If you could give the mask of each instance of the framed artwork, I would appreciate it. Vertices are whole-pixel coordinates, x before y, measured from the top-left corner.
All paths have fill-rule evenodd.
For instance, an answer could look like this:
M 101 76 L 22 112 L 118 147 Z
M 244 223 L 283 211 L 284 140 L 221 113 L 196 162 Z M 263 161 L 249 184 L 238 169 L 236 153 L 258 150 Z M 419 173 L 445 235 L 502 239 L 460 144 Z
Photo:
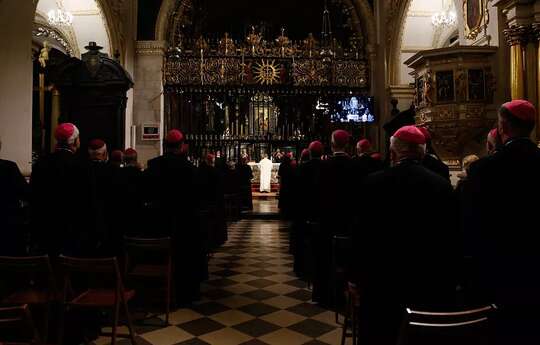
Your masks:
M 487 8 L 487 4 L 488 0 L 463 0 L 464 26 L 464 37 L 470 40 L 475 40 L 482 30 L 486 30 L 485 29 L 489 23 L 489 12 Z
M 159 124 L 143 124 L 142 127 L 142 131 L 141 135 L 142 135 L 141 139 L 144 141 L 155 141 L 160 139 L 160 128 Z
M 436 72 L 436 85 L 437 101 L 438 103 L 445 102 L 452 102 L 455 100 L 454 83 L 454 74 L 452 70 L 446 71 L 440 71 Z
M 485 78 L 483 69 L 468 69 L 468 97 L 469 101 L 481 101 L 485 100 Z

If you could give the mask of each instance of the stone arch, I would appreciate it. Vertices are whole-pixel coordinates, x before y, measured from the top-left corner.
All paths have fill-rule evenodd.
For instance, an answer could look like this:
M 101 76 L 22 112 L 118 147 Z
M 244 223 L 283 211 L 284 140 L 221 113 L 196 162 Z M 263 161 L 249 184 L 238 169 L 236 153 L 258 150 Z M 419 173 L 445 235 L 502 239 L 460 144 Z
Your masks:
M 361 32 L 367 40 L 367 46 L 368 52 L 374 53 L 377 41 L 375 17 L 374 16 L 372 7 L 367 0 L 343 0 L 345 4 L 353 10 L 351 14 L 353 17 L 353 24 L 357 31 Z M 156 22 L 155 31 L 155 39 L 159 41 L 168 41 L 168 34 L 171 16 L 175 10 L 177 2 L 176 0 L 164 0 L 160 8 Z

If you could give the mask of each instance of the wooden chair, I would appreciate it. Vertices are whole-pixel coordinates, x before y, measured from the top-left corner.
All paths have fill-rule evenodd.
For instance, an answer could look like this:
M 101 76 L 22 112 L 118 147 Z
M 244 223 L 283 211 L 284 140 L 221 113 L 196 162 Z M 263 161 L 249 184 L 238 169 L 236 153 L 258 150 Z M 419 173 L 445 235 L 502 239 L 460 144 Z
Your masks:
M 27 305 L 21 305 L 23 306 L 6 307 L 0 308 L 0 343 L 11 344 L 43 344 L 39 333 L 33 322 L 32 316 Z
M 344 320 L 342 326 L 341 345 L 345 345 L 346 338 L 351 337 L 352 339 L 352 344 L 354 345 L 358 344 L 358 312 L 360 304 L 360 299 L 359 292 L 356 286 L 352 283 L 348 283 L 347 288 L 345 292 L 345 301 Z M 348 333 L 349 325 L 351 331 Z
M 332 240 L 332 278 L 333 284 L 332 284 L 335 312 L 335 322 L 338 323 L 340 310 L 339 300 L 345 290 L 347 269 L 350 263 L 349 264 L 350 253 L 352 250 L 351 237 L 335 235 Z
M 444 345 L 480 345 L 489 343 L 489 318 L 496 309 L 495 305 L 489 305 L 483 307 L 452 312 L 443 312 L 421 311 L 407 308 L 398 341 L 398 345 L 429 345 L 433 344 Z
M 172 274 L 173 270 L 172 259 L 172 243 L 170 237 L 153 239 L 141 238 L 124 237 L 125 259 L 125 263 L 124 272 L 126 279 L 149 278 L 160 278 L 164 280 L 166 297 L 165 300 L 165 311 L 166 315 L 165 322 L 169 324 L 169 319 L 172 291 Z M 149 253 L 157 262 L 149 263 L 148 258 Z
M 5 281 L 9 283 L 13 283 L 12 291 L 6 296 L 0 299 L 0 303 L 4 305 L 27 305 L 44 307 L 45 311 L 45 316 L 43 322 L 43 328 L 41 332 L 43 336 L 43 341 L 47 342 L 48 338 L 49 317 L 53 303 L 59 300 L 59 294 L 49 258 L 50 257 L 46 256 L 24 257 L 0 257 L 0 273 Z
M 108 309 L 113 311 L 112 333 L 104 333 L 101 335 L 111 336 L 111 344 L 115 345 L 117 337 L 130 338 L 133 345 L 136 345 L 135 335 L 127 303 L 135 296 L 135 290 L 125 290 L 116 258 L 105 258 L 93 259 L 67 257 L 61 255 L 58 259 L 59 267 L 63 273 L 64 281 L 62 293 L 59 338 L 59 345 L 62 345 L 64 333 L 64 314 L 66 309 L 80 309 L 84 310 L 93 309 L 103 310 Z M 73 287 L 73 282 L 77 275 L 81 275 L 77 278 L 100 278 L 99 283 L 105 284 L 109 278 L 111 287 L 93 287 L 90 282 L 83 284 L 80 279 L 75 282 L 85 286 Z M 119 314 L 121 304 L 125 314 L 129 331 L 129 335 L 125 335 L 117 334 L 117 327 L 119 320 Z

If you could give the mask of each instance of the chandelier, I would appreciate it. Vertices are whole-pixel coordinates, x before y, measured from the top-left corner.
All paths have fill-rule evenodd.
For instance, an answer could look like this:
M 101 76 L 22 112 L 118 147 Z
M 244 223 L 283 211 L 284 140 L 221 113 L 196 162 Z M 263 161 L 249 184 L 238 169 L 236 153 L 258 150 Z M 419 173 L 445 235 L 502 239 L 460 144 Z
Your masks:
M 455 12 L 453 11 L 441 11 L 443 12 L 438 12 L 434 14 L 431 18 L 432 24 L 434 26 L 437 28 L 441 27 L 441 28 L 455 25 L 457 17 Z
M 47 15 L 48 15 L 48 20 L 49 24 L 56 26 L 70 26 L 73 22 L 73 15 L 69 12 L 62 9 L 58 9 L 54 10 L 50 10 Z

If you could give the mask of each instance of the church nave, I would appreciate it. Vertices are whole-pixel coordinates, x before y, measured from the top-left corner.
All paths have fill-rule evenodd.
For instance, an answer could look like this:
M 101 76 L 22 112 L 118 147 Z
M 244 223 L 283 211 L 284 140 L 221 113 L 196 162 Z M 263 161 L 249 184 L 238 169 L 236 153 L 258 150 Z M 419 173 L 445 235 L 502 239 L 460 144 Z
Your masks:
M 146 320 L 143 325 L 136 326 L 139 345 L 172 345 L 176 344 L 203 345 L 208 344 L 231 345 L 293 345 L 308 344 L 313 345 L 340 344 L 341 326 L 335 323 L 333 312 L 321 308 L 311 302 L 311 292 L 307 287 L 306 283 L 298 279 L 293 272 L 292 256 L 288 252 L 288 223 L 276 220 L 254 220 L 241 221 L 230 226 L 228 242 L 213 255 L 209 263 L 210 278 L 202 286 L 202 299 L 189 308 L 183 308 L 170 313 L 170 326 L 162 327 L 162 320 L 152 319 Z M 98 345 L 109 344 L 108 338 L 100 338 L 94 343 Z M 121 340 L 122 344 L 127 344 L 128 340 Z

